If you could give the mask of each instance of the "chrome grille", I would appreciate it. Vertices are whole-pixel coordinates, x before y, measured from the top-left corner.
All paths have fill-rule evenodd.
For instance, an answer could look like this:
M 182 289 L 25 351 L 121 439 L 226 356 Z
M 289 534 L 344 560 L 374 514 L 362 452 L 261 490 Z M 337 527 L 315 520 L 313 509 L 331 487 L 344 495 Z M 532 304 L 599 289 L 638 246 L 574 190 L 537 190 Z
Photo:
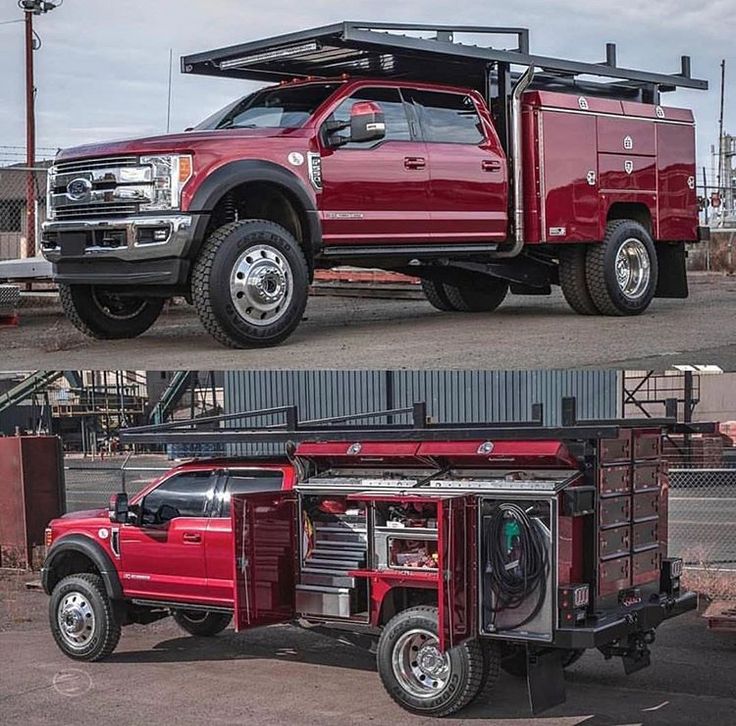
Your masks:
M 140 165 L 137 157 L 133 156 L 127 156 L 125 157 L 110 157 L 94 159 L 89 159 L 73 161 L 62 161 L 53 165 L 59 173 L 81 172 L 100 168 L 111 167 L 134 166 Z
M 57 209 L 55 219 L 58 221 L 65 221 L 75 219 L 88 219 L 112 216 L 124 216 L 133 215 L 138 212 L 138 207 L 134 204 L 87 204 L 83 205 L 75 205 Z
M 137 156 L 124 156 L 80 160 L 62 161 L 54 165 L 49 175 L 49 207 L 56 221 L 67 221 L 81 219 L 103 219 L 109 217 L 118 217 L 138 214 L 139 204 L 152 200 L 153 186 L 150 166 L 141 164 Z M 78 180 L 83 184 L 80 195 L 72 197 L 68 185 Z M 146 175 L 140 178 L 133 169 L 139 170 Z

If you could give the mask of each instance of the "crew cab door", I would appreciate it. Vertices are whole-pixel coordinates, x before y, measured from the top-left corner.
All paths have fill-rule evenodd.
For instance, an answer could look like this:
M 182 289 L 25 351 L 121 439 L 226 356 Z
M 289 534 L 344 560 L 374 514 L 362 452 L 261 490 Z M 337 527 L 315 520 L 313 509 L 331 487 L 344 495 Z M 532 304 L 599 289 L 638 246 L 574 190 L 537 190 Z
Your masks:
M 439 642 L 441 650 L 445 651 L 475 637 L 478 633 L 477 620 L 477 502 L 474 496 L 441 499 L 438 504 L 438 531 L 439 575 L 440 579 L 438 591 Z
M 296 498 L 293 492 L 285 492 L 238 494 L 231 497 L 231 516 L 233 536 L 234 623 L 237 631 L 253 627 L 289 621 L 295 616 L 296 546 Z
M 174 601 L 195 602 L 206 600 L 208 595 L 205 555 L 206 535 L 214 492 L 215 477 L 211 471 L 191 471 L 177 474 L 165 480 L 143 498 L 140 504 L 138 523 L 123 525 L 120 530 L 120 551 L 123 592 L 128 597 L 149 598 Z
M 233 542 L 231 512 L 231 497 L 238 494 L 277 491 L 282 489 L 284 482 L 284 471 L 277 469 L 266 469 L 248 468 L 227 470 L 221 472 L 215 495 L 214 511 L 208 525 L 207 533 L 206 562 L 208 590 L 210 596 L 225 606 L 232 606 L 234 600 L 233 579 Z
M 378 142 L 352 142 L 336 147 L 327 147 L 322 150 L 322 180 L 321 211 L 324 243 L 328 246 L 343 245 L 377 245 L 429 241 L 430 228 L 429 205 L 429 177 L 426 145 L 418 138 L 408 109 L 397 88 L 360 88 L 338 104 L 326 122 L 349 122 L 352 106 L 359 101 L 371 101 L 380 106 L 385 116 L 386 137 Z M 326 139 L 324 127 L 322 137 Z
M 432 241 L 437 243 L 460 242 L 501 242 L 508 236 L 508 175 L 506 159 L 486 108 L 473 96 L 466 93 L 408 89 L 402 93 L 415 109 L 427 147 L 430 183 L 430 216 Z

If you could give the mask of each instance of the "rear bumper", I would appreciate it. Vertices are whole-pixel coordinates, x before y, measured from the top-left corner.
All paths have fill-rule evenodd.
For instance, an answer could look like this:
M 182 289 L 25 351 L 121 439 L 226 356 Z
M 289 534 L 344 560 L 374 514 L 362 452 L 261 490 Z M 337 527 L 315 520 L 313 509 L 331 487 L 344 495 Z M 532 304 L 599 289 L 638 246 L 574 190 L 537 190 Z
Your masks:
M 190 267 L 188 258 L 194 242 L 198 215 L 173 214 L 144 216 L 106 220 L 78 220 L 66 222 L 46 222 L 43 227 L 42 250 L 45 258 L 53 264 L 53 279 L 64 284 L 119 285 L 150 285 L 179 286 L 187 281 Z
M 596 618 L 590 618 L 577 627 L 557 629 L 555 637 L 555 645 L 563 648 L 579 649 L 598 648 L 617 640 L 621 640 L 632 634 L 645 632 L 655 629 L 666 620 L 683 614 L 697 608 L 697 594 L 692 592 L 687 592 L 675 597 L 660 596 L 657 601 L 644 603 Z

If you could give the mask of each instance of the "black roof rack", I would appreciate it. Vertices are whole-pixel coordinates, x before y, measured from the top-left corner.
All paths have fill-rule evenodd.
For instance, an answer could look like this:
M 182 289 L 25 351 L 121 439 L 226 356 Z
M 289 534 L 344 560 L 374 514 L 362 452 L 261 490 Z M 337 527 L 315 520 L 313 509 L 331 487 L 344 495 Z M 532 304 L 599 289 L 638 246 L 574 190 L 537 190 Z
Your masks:
M 123 443 L 155 445 L 178 444 L 220 444 L 352 441 L 420 441 L 489 440 L 590 440 L 616 438 L 622 429 L 639 427 L 659 428 L 668 433 L 707 433 L 715 431 L 715 423 L 678 424 L 676 417 L 608 420 L 578 420 L 576 398 L 563 398 L 562 403 L 562 423 L 558 426 L 544 426 L 544 407 L 540 404 L 533 405 L 531 420 L 523 422 L 474 423 L 436 423 L 428 419 L 426 403 L 416 403 L 410 407 L 320 419 L 300 420 L 297 406 L 286 406 L 133 428 L 121 431 L 120 438 Z M 247 425 L 254 419 L 280 419 L 276 422 L 254 427 Z M 371 423 L 380 418 L 386 423 Z M 402 417 L 407 423 L 395 423 Z M 674 411 L 671 404 L 667 412 Z
M 660 91 L 671 91 L 678 87 L 706 90 L 709 82 L 692 77 L 690 56 L 682 56 L 679 72 L 672 75 L 618 67 L 616 59 L 616 45 L 608 43 L 604 61 L 597 64 L 530 54 L 529 32 L 526 28 L 344 21 L 339 23 L 186 56 L 181 59 L 182 73 L 224 76 L 267 82 L 295 79 L 337 77 L 346 74 L 352 77 L 387 77 L 418 81 L 423 80 L 488 89 L 490 72 L 505 73 L 512 66 L 534 66 L 542 72 L 536 83 L 544 83 L 544 78 L 575 83 L 583 76 L 614 79 L 615 83 L 597 83 L 599 87 L 621 90 L 647 88 L 655 99 Z M 483 46 L 457 42 L 455 35 L 486 36 Z M 491 45 L 492 37 L 510 38 L 513 47 L 501 48 Z

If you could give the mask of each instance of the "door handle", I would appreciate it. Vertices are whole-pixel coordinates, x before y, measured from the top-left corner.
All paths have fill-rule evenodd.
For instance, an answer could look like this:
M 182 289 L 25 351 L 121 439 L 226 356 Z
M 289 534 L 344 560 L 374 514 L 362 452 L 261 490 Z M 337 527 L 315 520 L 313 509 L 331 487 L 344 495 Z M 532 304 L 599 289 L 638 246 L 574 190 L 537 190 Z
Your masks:
M 186 543 L 201 543 L 202 538 L 200 533 L 189 532 L 185 532 L 183 535 L 183 541 Z
M 500 171 L 502 167 L 500 161 L 496 160 L 486 160 L 482 161 L 482 171 L 491 172 L 496 172 Z
M 421 157 L 405 157 L 404 161 L 404 165 L 407 170 L 423 170 L 426 166 L 426 159 Z

